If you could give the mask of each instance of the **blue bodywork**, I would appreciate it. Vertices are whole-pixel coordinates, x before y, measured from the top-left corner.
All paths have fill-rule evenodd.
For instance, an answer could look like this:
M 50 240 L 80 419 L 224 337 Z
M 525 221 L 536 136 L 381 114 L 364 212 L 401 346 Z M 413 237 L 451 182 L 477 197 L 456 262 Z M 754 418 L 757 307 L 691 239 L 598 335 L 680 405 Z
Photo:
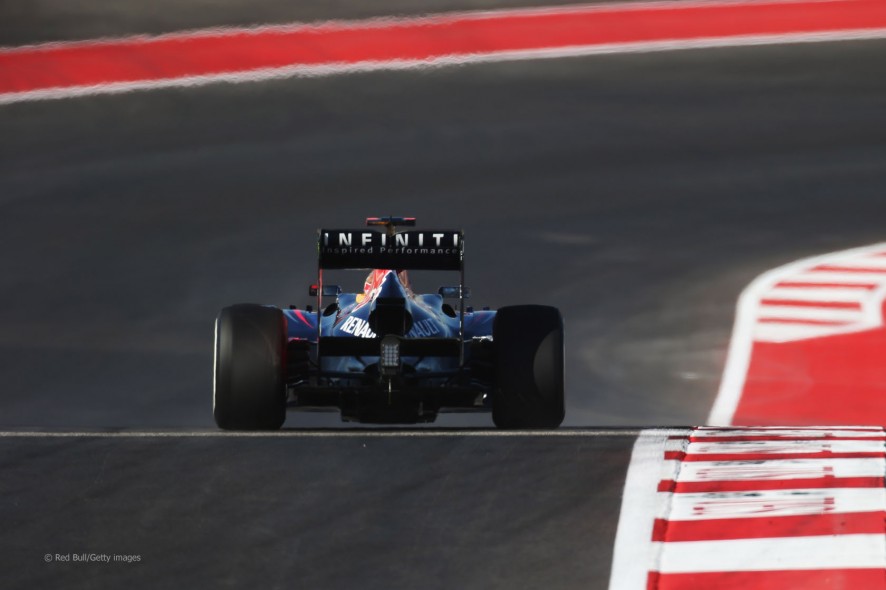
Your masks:
M 472 393 L 473 397 L 461 398 L 450 407 L 465 409 L 463 399 L 470 399 L 470 405 L 485 408 L 485 384 L 478 376 L 473 357 L 482 341 L 491 342 L 495 311 L 468 311 L 464 313 L 463 336 L 459 313 L 438 294 L 414 294 L 397 271 L 372 271 L 382 277 L 375 286 L 363 293 L 341 293 L 321 311 L 284 310 L 291 355 L 308 353 L 312 367 L 310 371 L 291 375 L 289 382 L 290 406 L 335 406 L 343 409 L 343 417 L 348 418 L 346 395 L 352 394 L 366 399 L 373 392 L 384 392 L 404 399 L 419 399 L 419 414 L 415 421 L 431 421 L 441 407 L 448 406 L 445 397 L 421 395 L 410 397 L 413 393 L 441 390 Z M 379 378 L 377 344 L 380 336 L 373 331 L 373 314 L 379 306 L 393 300 L 405 312 L 406 326 L 402 340 L 448 340 L 456 353 L 447 355 L 402 356 L 403 371 L 394 379 Z M 331 345 L 329 337 L 336 339 L 335 348 L 366 345 L 373 346 L 370 353 L 337 355 L 323 354 Z M 386 421 L 375 414 L 370 421 Z M 359 412 L 351 419 L 364 421 Z M 333 393 L 339 397 L 326 404 Z M 395 413 L 400 421 L 403 415 Z

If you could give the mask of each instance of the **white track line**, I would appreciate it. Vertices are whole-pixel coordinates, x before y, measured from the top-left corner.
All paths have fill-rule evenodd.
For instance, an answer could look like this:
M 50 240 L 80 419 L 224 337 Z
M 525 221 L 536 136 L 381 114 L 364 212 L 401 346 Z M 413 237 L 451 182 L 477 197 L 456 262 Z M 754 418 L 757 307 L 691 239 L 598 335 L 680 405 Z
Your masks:
M 866 296 L 866 290 L 854 288 L 838 288 L 824 287 L 820 288 L 800 287 L 779 286 L 773 288 L 767 293 L 766 298 L 776 300 L 801 301 L 829 303 L 833 302 L 846 303 L 860 303 Z
M 666 545 L 659 571 L 663 573 L 683 573 L 838 569 L 849 568 L 883 568 L 886 551 L 886 534 L 857 534 L 853 535 L 839 535 L 839 542 L 832 536 L 798 537 L 652 543 L 656 545 Z
M 755 427 L 736 429 L 698 429 L 693 433 L 693 437 L 715 438 L 754 437 L 762 436 L 769 437 L 771 441 L 779 441 L 779 439 L 811 436 L 815 437 L 848 438 L 868 437 L 879 438 L 884 436 L 883 428 L 855 428 L 842 426 L 827 426 L 811 428 L 807 427 L 781 427 L 765 428 Z
M 656 492 L 660 477 L 660 470 L 665 450 L 672 448 L 674 441 L 669 437 L 682 436 L 687 443 L 690 429 L 674 430 L 645 430 L 640 433 L 635 443 L 627 473 L 614 547 L 609 589 L 614 590 L 642 590 L 646 588 L 648 568 L 656 562 L 658 549 L 651 542 L 654 519 L 657 514 L 668 510 L 660 504 L 664 499 Z M 670 477 L 675 478 L 678 474 L 672 473 Z
M 772 459 L 777 459 L 779 454 L 792 453 L 813 453 L 828 452 L 835 453 L 884 452 L 884 442 L 880 440 L 871 440 L 867 441 L 849 440 L 830 441 L 824 439 L 811 441 L 803 440 L 718 442 L 691 443 L 686 454 L 701 457 L 714 454 L 721 455 L 765 454 L 772 455 Z
M 858 321 L 863 318 L 863 312 L 859 310 L 837 309 L 825 307 L 798 307 L 762 304 L 758 310 L 757 319 L 805 320 L 835 322 L 843 322 L 847 323 Z
M 744 518 L 765 518 L 785 516 L 857 513 L 883 511 L 886 506 L 886 488 L 837 488 L 833 489 L 787 489 L 746 492 L 692 493 L 674 494 L 669 514 L 660 514 L 658 518 L 666 518 L 670 521 L 693 521 Z
M 823 337 L 833 334 L 835 326 L 825 326 L 810 324 L 780 322 L 773 320 L 772 323 L 760 324 L 755 328 L 754 333 L 755 338 L 762 341 L 774 342 L 781 341 L 792 341 Z
M 849 284 L 866 283 L 876 283 L 883 278 L 881 273 L 851 272 L 825 271 L 810 271 L 803 272 L 791 277 L 791 281 L 815 283 L 845 283 Z
M 833 477 L 843 478 L 854 477 L 879 477 L 883 475 L 884 458 L 848 459 L 828 459 L 778 459 L 763 461 L 725 461 L 721 462 L 693 461 L 684 462 L 668 460 L 663 463 L 662 470 L 667 473 L 679 470 L 679 482 L 748 481 L 773 481 Z

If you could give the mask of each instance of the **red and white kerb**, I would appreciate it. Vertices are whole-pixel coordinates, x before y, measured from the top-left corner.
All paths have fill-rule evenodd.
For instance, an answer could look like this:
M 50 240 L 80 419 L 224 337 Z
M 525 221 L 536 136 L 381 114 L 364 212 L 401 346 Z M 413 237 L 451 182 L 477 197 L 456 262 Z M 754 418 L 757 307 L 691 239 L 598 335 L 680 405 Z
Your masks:
M 884 311 L 886 296 L 886 244 L 875 245 L 803 259 L 769 271 L 757 278 L 741 295 L 727 362 L 719 393 L 708 420 L 709 425 L 747 425 L 886 424 L 886 325 Z
M 804 590 L 853 588 L 886 589 L 886 488 L 886 434 L 882 428 L 842 427 L 826 428 L 694 429 L 690 431 L 647 431 L 638 439 L 629 471 L 615 551 L 610 589 L 624 590 L 645 588 L 649 590 L 741 589 L 758 590 L 795 588 Z

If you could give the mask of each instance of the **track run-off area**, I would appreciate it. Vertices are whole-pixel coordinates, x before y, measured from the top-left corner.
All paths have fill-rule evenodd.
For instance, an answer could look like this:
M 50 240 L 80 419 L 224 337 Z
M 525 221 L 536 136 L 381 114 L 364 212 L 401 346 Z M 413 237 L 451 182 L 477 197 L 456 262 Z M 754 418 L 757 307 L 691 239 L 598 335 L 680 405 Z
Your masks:
M 252 82 L 283 77 L 329 75 L 383 69 L 408 69 L 471 63 L 730 46 L 886 38 L 886 7 L 880 0 L 779 0 L 736 2 L 729 0 L 722 2 L 672 1 L 496 10 L 432 15 L 416 18 L 381 18 L 368 20 L 201 30 L 153 36 L 43 44 L 0 49 L 0 103 L 220 82 Z
M 709 424 L 804 424 L 833 423 L 878 425 L 884 422 L 884 401 L 886 394 L 886 365 L 881 361 L 886 347 L 886 326 L 883 307 L 886 296 L 886 244 L 875 245 L 803 259 L 766 272 L 751 283 L 740 297 L 730 352 L 720 390 L 709 420 Z
M 884 328 L 886 105 L 886 4 L 869 0 L 640 2 L 535 7 L 516 2 L 432 3 L 435 13 L 417 13 L 389 0 L 373 15 L 343 6 L 222 1 L 195 17 L 187 2 L 161 15 L 126 14 L 95 36 L 96 8 L 83 0 L 53 29 L 52 11 L 0 10 L 0 46 L 0 326 L 0 471 L 3 588 L 129 586 L 387 588 L 829 589 L 886 587 L 886 470 Z M 315 228 L 380 214 L 416 215 L 420 226 L 464 227 L 468 283 L 478 306 L 535 302 L 560 306 L 567 328 L 567 421 L 562 431 L 517 433 L 490 431 L 488 417 L 444 416 L 432 429 L 348 429 L 333 415 L 291 415 L 280 434 L 221 433 L 211 428 L 211 322 L 220 307 L 240 301 L 301 304 L 316 269 Z M 138 562 L 73 562 L 65 557 L 86 554 L 140 556 Z

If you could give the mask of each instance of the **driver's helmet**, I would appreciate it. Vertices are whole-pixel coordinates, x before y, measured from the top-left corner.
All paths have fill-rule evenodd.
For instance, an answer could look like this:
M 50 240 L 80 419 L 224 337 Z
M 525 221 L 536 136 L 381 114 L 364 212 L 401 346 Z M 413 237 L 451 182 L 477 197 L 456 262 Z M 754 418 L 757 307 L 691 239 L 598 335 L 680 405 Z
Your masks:
M 368 297 L 372 294 L 374 290 L 380 287 L 385 277 L 390 272 L 396 272 L 400 283 L 411 294 L 411 290 L 407 271 L 403 270 L 397 270 L 377 269 L 371 271 L 364 282 L 364 289 L 363 293 L 364 297 Z

